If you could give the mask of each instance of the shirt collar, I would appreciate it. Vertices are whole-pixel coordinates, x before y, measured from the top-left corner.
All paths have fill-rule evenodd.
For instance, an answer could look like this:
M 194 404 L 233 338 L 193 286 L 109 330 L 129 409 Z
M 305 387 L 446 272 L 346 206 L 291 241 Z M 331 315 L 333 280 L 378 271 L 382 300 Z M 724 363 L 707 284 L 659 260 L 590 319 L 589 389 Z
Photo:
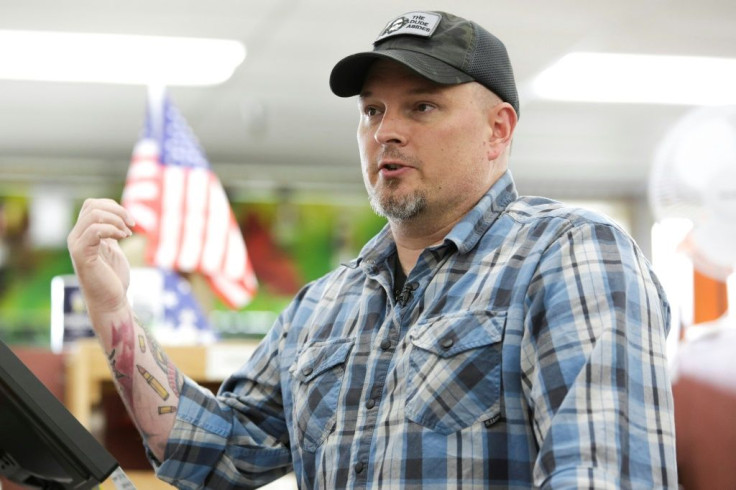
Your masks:
M 452 243 L 456 246 L 459 253 L 466 253 L 474 248 L 478 241 L 509 204 L 518 198 L 518 193 L 511 172 L 507 170 L 492 186 L 473 208 L 452 229 L 445 238 L 444 244 Z M 395 253 L 396 247 L 388 224 L 363 247 L 359 256 L 348 265 L 352 267 L 361 266 L 370 273 L 375 272 L 375 268 Z
M 480 239 L 509 204 L 518 198 L 518 193 L 511 172 L 507 170 L 492 186 L 473 208 L 452 229 L 445 239 L 445 243 L 452 242 L 460 253 L 466 253 L 474 248 Z

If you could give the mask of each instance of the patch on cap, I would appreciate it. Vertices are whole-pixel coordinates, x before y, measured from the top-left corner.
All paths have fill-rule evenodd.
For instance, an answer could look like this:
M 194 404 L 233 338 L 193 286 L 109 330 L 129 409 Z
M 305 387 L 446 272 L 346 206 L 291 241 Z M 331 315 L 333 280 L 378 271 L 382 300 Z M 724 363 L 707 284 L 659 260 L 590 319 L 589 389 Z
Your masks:
M 427 12 L 409 12 L 389 22 L 379 35 L 374 44 L 389 37 L 400 35 L 412 35 L 426 37 L 430 37 L 434 32 L 441 20 L 441 16 L 435 13 Z

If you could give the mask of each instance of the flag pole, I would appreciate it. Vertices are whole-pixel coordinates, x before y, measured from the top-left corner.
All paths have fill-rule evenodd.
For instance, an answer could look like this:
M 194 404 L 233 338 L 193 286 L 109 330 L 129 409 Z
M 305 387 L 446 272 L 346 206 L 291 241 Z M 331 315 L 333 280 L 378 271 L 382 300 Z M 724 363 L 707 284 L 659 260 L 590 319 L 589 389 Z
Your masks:
M 162 143 L 164 123 L 164 113 L 166 90 L 166 86 L 162 84 L 152 83 L 147 86 L 148 109 L 151 127 L 152 135 L 157 142 Z

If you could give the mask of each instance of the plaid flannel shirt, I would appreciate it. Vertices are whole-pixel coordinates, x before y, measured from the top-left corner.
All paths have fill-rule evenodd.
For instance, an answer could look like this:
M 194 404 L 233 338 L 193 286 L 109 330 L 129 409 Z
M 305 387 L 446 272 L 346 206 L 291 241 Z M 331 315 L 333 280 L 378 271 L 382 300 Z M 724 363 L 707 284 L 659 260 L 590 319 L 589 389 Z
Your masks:
M 649 265 L 630 237 L 604 217 L 542 198 L 519 198 L 508 171 L 439 245 L 425 249 L 407 279 L 404 293 L 394 298 L 392 261 L 397 249 L 387 228 L 366 245 L 357 259 L 305 287 L 281 315 L 252 358 L 225 382 L 216 397 L 187 380 L 159 476 L 183 488 L 245 488 L 264 484 L 294 469 L 300 488 L 660 488 L 677 486 L 673 405 L 665 355 L 665 341 L 670 309 Z

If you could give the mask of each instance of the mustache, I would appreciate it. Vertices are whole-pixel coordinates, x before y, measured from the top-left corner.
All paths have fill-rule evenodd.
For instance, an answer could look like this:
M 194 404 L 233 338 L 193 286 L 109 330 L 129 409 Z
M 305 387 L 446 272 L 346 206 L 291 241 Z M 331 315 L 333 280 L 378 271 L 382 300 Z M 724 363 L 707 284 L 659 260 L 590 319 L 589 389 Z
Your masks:
M 384 147 L 377 155 L 377 165 L 383 160 L 397 160 L 407 165 L 417 167 L 421 165 L 421 160 L 411 155 L 408 155 L 404 153 L 399 149 L 394 146 Z

